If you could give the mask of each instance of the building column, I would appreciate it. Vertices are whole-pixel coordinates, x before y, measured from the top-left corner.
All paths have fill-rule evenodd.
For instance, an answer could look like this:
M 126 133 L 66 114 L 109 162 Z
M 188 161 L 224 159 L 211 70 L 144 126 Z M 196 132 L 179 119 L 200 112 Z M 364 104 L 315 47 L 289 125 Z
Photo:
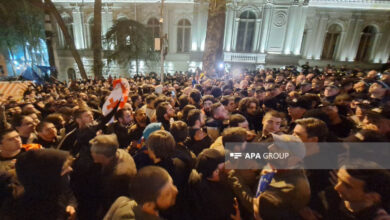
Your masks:
M 76 49 L 84 49 L 85 47 L 85 45 L 83 39 L 84 34 L 82 33 L 84 32 L 83 27 L 83 23 L 81 14 L 80 7 L 74 7 L 72 12 L 73 22 L 73 30 L 74 36 L 72 36 L 74 39 Z
M 232 37 L 232 51 L 236 51 L 236 45 L 238 30 L 239 23 L 240 19 L 235 17 L 233 22 L 234 22 Z
M 382 41 L 383 41 L 381 45 L 383 44 L 381 59 L 381 60 L 382 63 L 386 63 L 389 58 L 390 52 L 390 23 L 389 21 L 385 23 L 387 24 L 383 26 L 385 28 L 382 30 L 386 30 L 384 36 L 385 34 L 385 36 Z
M 102 14 L 102 35 L 105 36 L 108 31 L 113 25 L 113 14 L 111 9 L 106 5 L 107 6 L 103 7 Z M 104 41 L 102 37 L 102 44 L 104 47 L 104 49 L 109 49 L 104 45 L 103 41 Z
M 297 22 L 299 15 L 297 12 L 298 12 L 298 6 L 296 5 L 291 5 L 289 8 L 288 18 L 287 31 L 285 37 L 283 49 L 282 53 L 285 54 L 290 54 L 292 50 L 292 42 L 295 35 L 293 33 L 294 31 L 297 27 Z
M 379 32 L 375 34 L 375 38 L 369 52 L 369 61 L 375 63 L 379 63 L 380 56 L 380 52 L 381 52 L 378 47 L 379 46 L 381 46 L 377 43 L 380 43 L 383 35 L 381 32 Z
M 342 50 L 343 52 L 342 46 L 343 46 L 346 39 L 347 32 L 346 31 L 342 31 L 340 34 L 339 42 L 337 43 L 336 47 L 335 60 L 337 61 L 345 61 L 343 60 L 342 60 L 341 55 Z
M 233 28 L 234 16 L 234 10 L 231 9 L 233 8 L 228 7 L 226 13 L 226 21 L 225 28 L 224 45 L 224 50 L 227 51 L 231 51 L 232 32 Z
M 349 54 L 351 42 L 346 40 L 352 38 L 353 30 L 355 24 L 355 20 L 351 18 L 348 23 L 346 27 L 345 33 L 344 36 L 345 34 L 344 40 L 343 38 L 341 42 L 340 40 L 339 53 L 339 60 L 342 61 L 347 61 Z
M 266 51 L 267 47 L 267 44 L 270 22 L 271 24 L 270 20 L 272 8 L 272 4 L 267 3 L 267 4 L 264 5 L 263 12 L 263 18 L 261 34 L 260 52 L 263 53 Z
M 359 44 L 361 37 L 361 30 L 363 23 L 363 19 L 357 19 L 353 30 L 353 35 L 350 47 L 349 54 L 347 58 L 347 61 L 352 62 L 355 60 L 359 45 Z
M 323 49 L 323 46 L 325 38 L 327 32 L 326 27 L 327 27 L 328 17 L 321 17 L 319 22 L 317 34 L 316 39 L 316 43 L 315 43 L 317 50 L 316 50 L 314 55 L 314 59 L 318 60 L 321 58 L 321 54 Z
M 255 32 L 254 32 L 255 34 L 253 43 L 252 47 L 252 51 L 254 52 L 258 52 L 259 50 L 259 45 L 258 47 L 259 41 L 259 40 L 261 32 L 261 21 L 262 21 L 259 17 L 257 20 L 256 18 L 255 28 Z
M 199 4 L 195 3 L 194 2 L 193 13 L 193 20 L 191 26 L 191 46 L 190 51 L 199 51 L 200 47 L 200 45 L 198 44 L 199 32 L 200 34 L 199 25 L 199 16 L 200 18 L 199 11 Z
M 303 53 L 301 54 L 303 58 L 307 59 L 311 59 L 312 58 L 310 54 L 309 56 L 308 54 L 311 48 L 310 47 L 312 42 L 311 40 L 313 37 L 313 33 L 312 29 L 308 29 L 310 30 L 307 30 L 306 36 L 306 40 L 304 45 L 302 45 L 304 48 Z
M 177 21 L 174 21 L 174 13 L 169 13 L 169 19 L 170 23 L 168 23 L 168 19 L 164 20 L 164 32 L 170 34 L 168 37 L 169 47 L 168 51 L 169 51 L 170 54 L 175 53 L 177 53 L 177 23 L 174 23 Z M 169 26 L 169 31 L 167 32 L 165 32 L 165 28 L 168 28 Z M 168 10 L 167 11 L 166 9 L 165 14 L 167 14 Z
M 317 36 L 320 19 L 320 18 L 318 16 L 309 18 L 314 20 L 312 28 L 308 31 L 307 40 L 307 42 L 305 46 L 306 56 L 307 59 L 314 59 L 315 55 L 316 41 L 316 36 Z
M 293 50 L 294 55 L 299 55 L 301 50 L 302 44 L 302 40 L 305 29 L 305 24 L 307 16 L 307 12 L 308 6 L 306 5 L 302 6 L 300 6 L 298 11 L 299 17 L 300 18 L 298 23 L 297 24 L 299 25 L 297 29 L 295 29 L 295 33 L 294 36 L 296 36 L 295 44 L 295 46 L 293 41 L 292 48 L 294 48 L 294 52 Z

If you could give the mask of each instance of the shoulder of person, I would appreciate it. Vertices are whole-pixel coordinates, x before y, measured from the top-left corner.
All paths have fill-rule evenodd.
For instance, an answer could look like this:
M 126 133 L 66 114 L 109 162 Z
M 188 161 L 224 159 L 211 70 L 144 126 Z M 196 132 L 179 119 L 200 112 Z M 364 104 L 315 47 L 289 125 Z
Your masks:
M 115 174 L 118 175 L 125 175 L 134 176 L 136 173 L 137 172 L 135 163 L 133 158 L 129 153 L 122 149 L 118 149 L 117 152 L 117 164 L 115 170 Z
M 104 220 L 125 220 L 123 219 L 131 220 L 135 220 L 134 208 L 137 206 L 137 203 L 133 200 L 127 197 L 121 196 L 113 203 L 109 210 L 104 218 Z

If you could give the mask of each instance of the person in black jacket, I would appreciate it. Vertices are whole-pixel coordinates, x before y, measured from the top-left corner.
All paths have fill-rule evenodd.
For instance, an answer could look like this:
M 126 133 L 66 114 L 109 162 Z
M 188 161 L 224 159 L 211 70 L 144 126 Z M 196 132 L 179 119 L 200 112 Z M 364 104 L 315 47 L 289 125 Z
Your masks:
M 188 216 L 182 216 L 186 219 L 222 220 L 231 219 L 231 215 L 235 214 L 234 207 L 234 195 L 232 191 L 228 186 L 223 176 L 224 164 L 224 155 L 214 149 L 205 149 L 198 156 L 196 164 L 196 172 L 194 169 L 190 176 L 187 196 Z
M 110 124 L 108 126 L 105 132 L 107 134 L 115 133 L 118 139 L 119 143 L 119 147 L 122 149 L 126 149 L 129 145 L 131 141 L 131 138 L 129 132 L 129 126 L 133 120 L 133 118 L 130 110 L 124 109 L 119 109 L 115 114 L 115 118 L 117 121 Z
M 188 172 L 186 166 L 184 162 L 178 158 L 174 158 L 176 144 L 174 139 L 172 135 L 167 131 L 163 130 L 159 130 L 152 133 L 149 137 L 146 143 L 150 159 L 153 161 L 154 165 L 159 166 L 163 168 L 168 171 L 172 178 L 174 183 L 179 189 L 183 188 L 187 181 L 186 176 L 188 177 Z
M 28 151 L 19 157 L 15 165 L 18 179 L 24 188 L 24 193 L 18 198 L 6 204 L 0 214 L 0 218 L 6 220 L 10 219 L 15 220 L 21 219 L 25 220 L 42 219 L 50 219 L 65 220 L 69 217 L 74 217 L 77 204 L 72 192 L 70 190 L 68 180 L 68 174 L 72 171 L 71 164 L 73 160 L 70 156 L 68 152 L 51 149 L 35 150 Z

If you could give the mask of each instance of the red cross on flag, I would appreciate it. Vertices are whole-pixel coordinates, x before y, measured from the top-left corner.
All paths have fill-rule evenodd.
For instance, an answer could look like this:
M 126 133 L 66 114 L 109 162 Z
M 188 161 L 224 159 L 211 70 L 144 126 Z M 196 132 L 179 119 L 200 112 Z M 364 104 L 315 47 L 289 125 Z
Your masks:
M 130 87 L 127 80 L 122 78 L 113 81 L 113 89 L 111 93 L 104 104 L 102 109 L 103 115 L 106 115 L 110 113 L 116 106 L 120 101 L 119 107 L 118 109 L 119 109 L 123 108 L 126 102 L 127 102 L 129 90 Z

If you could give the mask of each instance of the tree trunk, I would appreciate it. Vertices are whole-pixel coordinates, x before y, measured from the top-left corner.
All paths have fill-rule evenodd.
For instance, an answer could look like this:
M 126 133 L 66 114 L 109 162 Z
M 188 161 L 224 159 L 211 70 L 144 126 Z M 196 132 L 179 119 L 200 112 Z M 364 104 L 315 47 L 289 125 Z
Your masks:
M 54 16 L 57 21 L 58 24 L 61 29 L 64 36 L 66 42 L 69 46 L 69 48 L 74 58 L 80 72 L 81 77 L 84 79 L 88 79 L 87 75 L 84 68 L 80 55 L 77 50 L 74 43 L 73 39 L 70 35 L 66 26 L 61 16 L 55 6 L 52 2 L 51 0 L 45 0 L 46 6 L 46 7 L 50 13 Z
M 207 76 L 211 77 L 215 76 L 215 70 L 218 63 L 222 62 L 223 48 L 223 44 L 225 25 L 226 0 L 210 0 L 209 4 L 208 17 L 206 37 L 205 44 L 205 49 L 203 55 L 203 69 Z
M 94 70 L 95 78 L 102 79 L 102 42 L 101 38 L 102 34 L 101 32 L 102 21 L 101 12 L 102 4 L 102 0 L 95 0 L 94 9 L 94 24 L 92 40 L 92 44 L 94 61 Z

